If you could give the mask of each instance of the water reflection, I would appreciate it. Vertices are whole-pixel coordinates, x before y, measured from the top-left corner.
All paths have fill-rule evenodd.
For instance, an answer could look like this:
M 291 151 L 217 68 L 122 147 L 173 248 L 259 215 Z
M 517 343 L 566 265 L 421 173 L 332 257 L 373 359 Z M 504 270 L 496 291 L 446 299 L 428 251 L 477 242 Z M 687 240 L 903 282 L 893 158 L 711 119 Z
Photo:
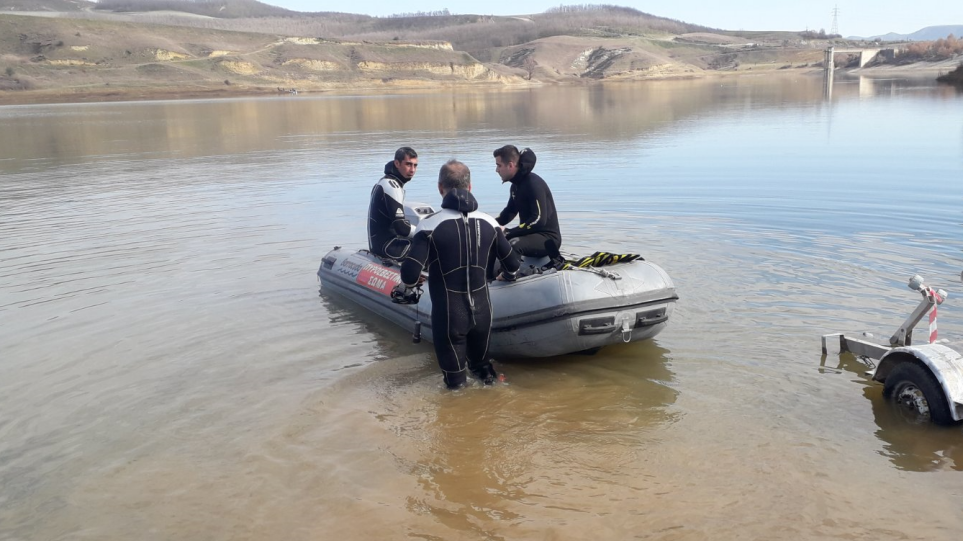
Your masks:
M 359 149 L 403 131 L 411 138 L 458 138 L 470 131 L 477 137 L 479 127 L 494 126 L 526 138 L 590 141 L 603 144 L 658 133 L 671 124 L 706 117 L 798 105 L 821 105 L 824 86 L 819 75 L 788 74 L 769 78 L 735 77 L 715 80 L 653 81 L 642 83 L 606 83 L 582 86 L 478 92 L 469 90 L 351 97 L 309 96 L 305 97 L 0 107 L 0 171 L 21 171 L 77 163 L 155 159 L 179 159 L 225 155 L 243 155 L 251 152 L 343 150 L 357 157 Z M 896 94 L 925 86 L 932 94 L 933 82 L 838 76 L 834 101 Z M 950 97 L 957 93 L 950 87 L 941 88 L 935 94 Z
M 710 81 L 654 81 L 643 84 L 600 84 L 586 86 L 480 92 L 468 91 L 346 97 L 273 98 L 0 107 L 0 171 L 15 171 L 77 163 L 155 158 L 187 158 L 293 149 L 315 150 L 320 145 L 341 148 L 353 152 L 389 130 L 402 130 L 417 137 L 426 133 L 459 137 L 468 127 L 493 126 L 519 134 L 536 134 L 543 138 L 555 135 L 607 141 L 632 138 L 670 123 L 701 115 L 819 101 L 819 78 L 795 75 L 761 80 L 747 77 Z
M 507 534 L 507 526 L 539 529 L 538 525 L 522 518 L 540 514 L 550 524 L 570 514 L 607 513 L 619 500 L 632 498 L 639 483 L 645 482 L 638 474 L 646 450 L 657 445 L 665 426 L 678 420 L 671 407 L 679 393 L 670 386 L 675 376 L 668 367 L 670 352 L 651 341 L 603 349 L 598 355 L 506 362 L 499 367 L 509 374 L 510 385 L 487 389 L 474 387 L 458 393 L 438 393 L 433 400 L 433 410 L 422 428 L 428 451 L 409 467 L 418 481 L 422 493 L 408 497 L 409 512 L 430 515 L 451 530 L 494 538 Z M 591 499 L 600 487 L 605 487 L 605 498 Z
M 607 347 L 594 356 L 573 355 L 550 359 L 508 360 L 496 364 L 507 376 L 508 384 L 486 387 L 476 384 L 457 392 L 444 391 L 430 344 L 412 345 L 395 326 L 332 294 L 321 297 L 333 325 L 361 325 L 360 333 L 371 332 L 381 360 L 356 374 L 342 392 L 365 397 L 363 403 L 326 393 L 325 399 L 341 411 L 347 403 L 364 409 L 380 429 L 360 420 L 352 424 L 322 418 L 317 423 L 342 436 L 326 439 L 361 457 L 389 455 L 400 472 L 371 469 L 382 473 L 377 482 L 394 483 L 398 472 L 417 485 L 404 493 L 404 527 L 409 537 L 436 539 L 466 536 L 495 539 L 534 536 L 579 514 L 590 518 L 637 505 L 640 490 L 648 490 L 645 454 L 658 448 L 666 428 L 682 419 L 673 407 L 678 396 L 670 351 L 651 341 Z M 345 472 L 334 470 L 338 483 Z
M 831 98 L 835 96 L 842 99 L 872 99 L 884 97 L 893 97 L 918 91 L 925 92 L 926 98 L 951 99 L 958 99 L 958 91 L 950 85 L 935 85 L 935 75 L 926 75 L 911 77 L 888 77 L 877 74 L 868 76 L 860 74 L 839 73 L 825 82 L 824 96 Z
M 963 428 L 938 426 L 931 423 L 917 424 L 909 422 L 896 406 L 883 396 L 883 385 L 872 380 L 866 373 L 872 366 L 848 352 L 837 356 L 821 356 L 821 368 L 853 374 L 857 376 L 853 381 L 861 383 L 863 396 L 870 401 L 874 421 L 878 427 L 874 434 L 882 444 L 879 454 L 888 458 L 895 467 L 901 470 L 919 472 L 947 470 L 963 471 Z
M 339 330 L 344 336 L 365 337 L 375 349 L 372 360 L 378 361 L 412 355 L 418 355 L 427 358 L 432 350 L 429 343 L 413 344 L 411 329 L 403 329 L 386 319 L 363 308 L 350 300 L 333 293 L 322 290 L 320 294 L 320 301 L 325 309 L 328 326 Z
M 898 469 L 918 472 L 948 470 L 963 471 L 963 430 L 958 426 L 948 427 L 938 426 L 931 423 L 915 424 L 908 422 L 895 406 L 884 398 L 882 385 L 878 384 L 864 388 L 864 395 L 871 401 L 874 420 L 879 428 L 875 431 L 876 437 L 884 444 L 880 454 L 887 457 Z
M 830 108 L 821 100 L 818 80 L 788 77 L 781 81 L 749 78 L 500 91 L 302 99 L 100 105 L 0 108 L 0 237 L 0 352 L 0 538 L 54 539 L 79 530 L 102 539 L 132 539 L 145 530 L 166 538 L 369 539 L 400 530 L 419 538 L 491 537 L 576 539 L 632 537 L 640 532 L 669 532 L 669 537 L 780 538 L 791 528 L 803 538 L 878 537 L 877 524 L 860 512 L 872 490 L 904 496 L 877 502 L 878 514 L 901 517 L 883 536 L 949 540 L 961 528 L 957 485 L 951 475 L 906 475 L 903 471 L 958 467 L 958 431 L 896 426 L 870 415 L 880 391 L 853 368 L 824 368 L 853 377 L 826 377 L 811 371 L 818 333 L 861 326 L 871 303 L 889 318 L 909 307 L 904 278 L 918 271 L 938 285 L 960 279 L 960 182 L 961 101 L 954 90 L 876 82 L 877 93 L 895 91 L 896 99 L 860 100 L 856 84 L 841 84 Z M 430 344 L 411 345 L 409 332 L 350 304 L 316 296 L 316 265 L 331 246 L 364 246 L 367 195 L 400 139 L 410 140 L 423 156 L 423 174 L 408 186 L 411 200 L 438 201 L 431 173 L 451 156 L 471 164 L 484 210 L 500 210 L 508 194 L 491 170 L 491 149 L 508 142 L 533 146 L 556 196 L 568 248 L 639 253 L 665 266 L 685 300 L 656 342 L 603 349 L 597 356 L 500 363 L 511 385 L 445 394 Z M 962 336 L 959 311 L 951 304 L 940 320 L 941 335 Z
M 558 378 L 560 373 L 570 372 L 581 378 L 592 380 L 610 380 L 615 382 L 614 392 L 628 394 L 616 399 L 621 402 L 642 400 L 647 404 L 658 404 L 657 408 L 650 410 L 646 407 L 646 415 L 652 423 L 673 421 L 675 417 L 664 408 L 674 402 L 677 393 L 670 385 L 674 379 L 674 374 L 668 367 L 670 352 L 652 340 L 608 346 L 593 355 L 576 354 L 547 358 L 517 358 L 496 359 L 499 371 L 509 373 L 513 385 L 531 384 L 539 388 Z M 328 325 L 348 336 L 366 336 L 377 350 L 373 358 L 378 361 L 415 355 L 430 361 L 426 366 L 434 369 L 436 360 L 430 342 L 412 343 L 411 329 L 405 329 L 343 297 L 322 289 L 320 295 Z

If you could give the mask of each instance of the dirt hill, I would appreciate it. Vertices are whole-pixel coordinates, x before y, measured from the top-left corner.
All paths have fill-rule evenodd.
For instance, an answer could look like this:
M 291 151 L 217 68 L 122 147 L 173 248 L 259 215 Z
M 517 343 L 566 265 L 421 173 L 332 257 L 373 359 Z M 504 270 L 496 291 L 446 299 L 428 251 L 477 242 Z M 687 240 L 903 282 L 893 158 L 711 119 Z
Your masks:
M 519 83 L 523 79 L 508 68 L 484 65 L 445 43 L 368 43 L 116 22 L 0 15 L 0 89 L 5 89 L 0 100 L 17 100 L 9 93 L 25 89 L 36 95 L 51 93 L 98 98 L 155 91 L 161 94 L 186 95 L 212 93 L 249 92 L 308 91 L 381 86 L 416 86 L 478 82 Z
M 698 76 L 718 71 L 739 71 L 807 66 L 821 61 L 823 44 L 807 42 L 790 33 L 745 35 L 710 29 L 650 15 L 629 8 L 605 7 L 558 8 L 543 14 L 520 17 L 430 15 L 384 18 L 334 13 L 247 17 L 241 16 L 264 5 L 252 0 L 204 0 L 191 4 L 207 10 L 219 2 L 231 16 L 219 17 L 166 10 L 116 13 L 102 8 L 134 4 L 128 0 L 103 0 L 95 7 L 81 0 L 0 0 L 0 102 L 128 98 L 240 93 L 435 86 L 472 84 L 520 85 L 559 82 Z M 135 3 L 167 8 L 188 4 L 181 0 L 160 0 Z M 43 8 L 45 13 L 22 14 L 22 7 Z

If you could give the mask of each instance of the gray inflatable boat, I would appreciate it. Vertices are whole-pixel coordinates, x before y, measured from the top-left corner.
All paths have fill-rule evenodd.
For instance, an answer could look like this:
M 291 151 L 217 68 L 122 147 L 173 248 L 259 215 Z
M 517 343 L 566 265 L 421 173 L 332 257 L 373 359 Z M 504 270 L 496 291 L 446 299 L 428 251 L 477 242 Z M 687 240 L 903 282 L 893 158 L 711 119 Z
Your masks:
M 514 282 L 493 281 L 490 285 L 490 297 L 493 310 L 493 325 L 489 354 L 495 358 L 518 357 L 546 357 L 578 352 L 594 352 L 605 345 L 651 339 L 665 328 L 678 298 L 673 282 L 663 269 L 649 261 L 636 260 L 600 268 L 551 270 L 522 277 Z M 336 247 L 323 257 L 318 273 L 322 292 L 340 295 L 406 329 L 414 329 L 416 322 L 420 322 L 422 337 L 432 341 L 431 300 L 426 290 L 417 304 L 394 304 L 390 297 L 391 289 L 400 282 L 399 267 L 363 250 L 350 250 Z M 423 216 L 432 212 L 430 205 L 406 204 L 409 220 L 414 224 Z

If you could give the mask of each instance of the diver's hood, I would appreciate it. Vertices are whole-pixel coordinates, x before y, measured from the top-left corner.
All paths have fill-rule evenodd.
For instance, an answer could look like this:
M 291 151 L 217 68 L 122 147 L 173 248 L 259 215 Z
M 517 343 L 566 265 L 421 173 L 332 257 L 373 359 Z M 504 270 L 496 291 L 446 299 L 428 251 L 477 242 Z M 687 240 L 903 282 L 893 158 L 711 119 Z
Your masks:
M 470 191 L 465 189 L 453 188 L 444 196 L 441 207 L 445 209 L 456 210 L 463 214 L 467 214 L 478 209 L 478 205 L 477 201 Z
M 520 180 L 532 171 L 536 163 L 537 158 L 534 152 L 529 148 L 525 148 L 520 152 L 518 164 L 518 169 L 515 176 L 509 181 L 514 183 Z

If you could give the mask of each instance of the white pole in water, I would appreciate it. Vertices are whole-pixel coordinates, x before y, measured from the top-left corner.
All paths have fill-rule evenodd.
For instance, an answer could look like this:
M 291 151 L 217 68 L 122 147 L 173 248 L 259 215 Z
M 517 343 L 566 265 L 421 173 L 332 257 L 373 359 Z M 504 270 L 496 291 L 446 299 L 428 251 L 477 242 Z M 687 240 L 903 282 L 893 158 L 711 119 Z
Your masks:
M 832 95 L 832 91 L 834 74 L 834 47 L 830 47 L 825 50 L 824 65 L 825 69 L 824 80 L 824 95 L 827 99 L 831 99 Z

